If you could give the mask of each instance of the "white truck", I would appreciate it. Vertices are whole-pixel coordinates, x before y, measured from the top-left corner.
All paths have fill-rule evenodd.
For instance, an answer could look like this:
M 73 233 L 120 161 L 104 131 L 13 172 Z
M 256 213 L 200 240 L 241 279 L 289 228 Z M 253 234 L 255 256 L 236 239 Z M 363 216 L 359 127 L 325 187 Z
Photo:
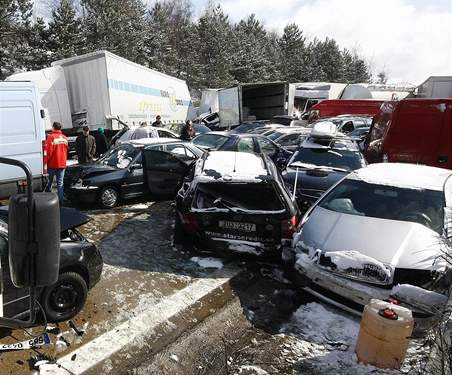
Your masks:
M 39 88 L 43 106 L 47 111 L 49 119 L 46 123 L 46 129 L 50 130 L 51 123 L 56 120 L 62 123 L 64 129 L 77 128 L 86 124 L 93 129 L 100 127 L 115 130 L 122 128 L 121 122 L 132 126 L 144 121 L 152 122 L 158 114 L 164 123 L 182 122 L 186 120 L 188 110 L 191 100 L 186 82 L 137 64 L 104 50 L 54 62 L 51 67 L 44 70 L 14 74 L 6 79 L 10 81 L 27 80 L 35 82 Z M 114 120 L 119 118 L 120 122 Z
M 227 129 L 246 121 L 263 120 L 271 120 L 274 116 L 289 115 L 293 115 L 293 106 L 294 102 L 295 86 L 286 82 L 271 82 L 267 83 L 257 83 L 243 84 L 233 87 L 218 90 L 220 128 Z
M 2 82 L 0 84 L 0 156 L 25 162 L 29 167 L 33 177 L 33 185 L 35 190 L 42 190 L 45 183 L 46 168 L 44 154 L 44 145 L 45 137 L 44 120 L 45 114 L 42 108 L 38 89 L 33 82 Z M 0 199 L 4 199 L 17 192 L 19 188 L 24 186 L 26 181 L 24 172 L 20 168 L 0 163 Z

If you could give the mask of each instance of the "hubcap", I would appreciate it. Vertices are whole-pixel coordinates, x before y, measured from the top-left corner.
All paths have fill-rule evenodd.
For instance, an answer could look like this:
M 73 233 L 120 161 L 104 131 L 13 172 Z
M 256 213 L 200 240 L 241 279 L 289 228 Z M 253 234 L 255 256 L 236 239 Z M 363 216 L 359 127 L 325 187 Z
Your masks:
M 78 297 L 78 292 L 71 283 L 62 283 L 52 292 L 51 297 L 52 303 L 57 311 L 64 312 L 72 309 L 75 307 Z
M 115 205 L 117 200 L 117 195 L 116 191 L 112 188 L 108 188 L 104 190 L 101 197 L 102 204 L 106 206 L 110 207 Z

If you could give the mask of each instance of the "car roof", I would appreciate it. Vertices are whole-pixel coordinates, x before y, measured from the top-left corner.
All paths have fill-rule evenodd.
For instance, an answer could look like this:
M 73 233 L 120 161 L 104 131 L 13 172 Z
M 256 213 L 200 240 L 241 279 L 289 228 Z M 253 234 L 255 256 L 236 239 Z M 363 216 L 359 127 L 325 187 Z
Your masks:
M 221 181 L 228 182 L 261 182 L 271 176 L 266 160 L 262 157 L 253 153 L 226 151 L 212 151 L 204 158 L 199 160 L 195 171 L 195 175 L 200 181 L 211 182 Z
M 309 133 L 313 130 L 310 128 L 295 126 L 297 127 L 291 126 L 293 127 L 286 126 L 285 127 L 278 129 L 277 130 L 278 133 L 283 133 L 287 134 L 294 133 L 305 133 L 303 132 Z
M 423 190 L 423 189 L 443 191 L 446 180 L 452 175 L 452 171 L 440 168 L 406 163 L 376 163 L 355 171 L 351 173 L 352 178 L 364 181 L 368 183 Z
M 176 139 L 172 138 L 154 137 L 152 138 L 144 138 L 133 140 L 128 141 L 123 143 L 129 143 L 133 145 L 138 146 L 161 144 L 174 143 L 176 142 L 179 143 L 183 141 Z
M 302 143 L 301 146 L 303 148 L 320 149 L 324 149 L 356 151 L 360 151 L 357 143 L 352 139 L 348 138 L 345 136 L 340 136 L 329 139 L 320 139 L 316 140 L 313 138 L 308 136 Z

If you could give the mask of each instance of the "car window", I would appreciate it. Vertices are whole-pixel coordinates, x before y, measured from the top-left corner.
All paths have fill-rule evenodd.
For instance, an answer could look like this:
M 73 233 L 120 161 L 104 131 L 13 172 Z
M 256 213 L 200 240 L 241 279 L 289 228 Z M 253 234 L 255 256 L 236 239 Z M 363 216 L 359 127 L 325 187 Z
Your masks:
M 266 136 L 270 139 L 274 141 L 283 136 L 286 133 L 276 131 L 271 134 Z
M 148 138 L 152 137 L 152 132 L 147 129 L 143 127 L 139 127 L 141 128 L 137 128 L 133 133 L 130 138 L 131 140 L 135 140 L 139 139 Z
M 175 138 L 175 136 L 171 133 L 161 129 L 157 130 L 159 137 L 164 138 Z
M 289 134 L 285 136 L 280 138 L 277 143 L 278 143 L 282 146 L 296 145 L 299 143 L 300 139 L 300 134 L 296 133 L 294 134 Z
M 237 150 L 241 152 L 245 152 L 252 153 L 254 152 L 254 142 L 252 138 L 250 137 L 243 137 L 245 138 L 240 138 L 238 143 L 237 146 Z
M 349 121 L 345 122 L 343 126 L 342 126 L 340 130 L 344 133 L 348 133 L 354 130 L 354 128 L 353 121 Z
M 347 178 L 332 191 L 320 202 L 319 206 L 334 211 L 354 215 L 401 221 L 415 222 L 421 224 L 430 228 L 441 234 L 444 224 L 444 219 L 443 208 L 445 204 L 443 193 L 439 191 L 410 189 L 385 185 L 372 184 L 351 178 Z
M 181 162 L 174 156 L 167 152 L 157 151 L 154 151 L 145 153 L 145 159 L 147 168 L 164 171 L 179 170 L 182 166 Z
M 215 150 L 220 148 L 228 139 L 228 137 L 218 134 L 212 134 L 206 133 L 208 134 L 203 134 L 198 136 L 193 139 L 193 144 L 203 147 L 208 148 Z
M 98 163 L 112 167 L 117 168 L 127 168 L 131 162 L 135 157 L 139 151 L 138 149 L 133 146 L 129 144 L 122 144 L 109 150 L 105 155 L 98 160 Z
M 186 159 L 195 159 L 196 157 L 192 151 L 188 149 L 183 145 L 179 144 L 174 144 L 176 145 L 167 145 L 167 151 L 179 157 L 181 157 L 185 160 Z
M 337 149 L 301 147 L 288 164 L 298 163 L 296 162 L 318 166 L 341 168 L 349 171 L 358 169 L 363 166 L 363 161 L 362 154 L 358 151 L 341 150 Z
M 277 149 L 272 142 L 264 138 L 260 138 L 259 136 L 258 141 L 259 145 L 262 153 L 268 155 L 272 155 L 276 153 Z
M 279 211 L 285 208 L 278 193 L 274 185 L 269 183 L 256 184 L 256 183 L 249 184 L 245 183 L 200 183 L 197 187 L 195 196 L 192 204 L 193 208 L 203 209 L 207 209 L 215 207 L 220 208 L 226 208 L 231 207 L 244 210 L 250 210 Z

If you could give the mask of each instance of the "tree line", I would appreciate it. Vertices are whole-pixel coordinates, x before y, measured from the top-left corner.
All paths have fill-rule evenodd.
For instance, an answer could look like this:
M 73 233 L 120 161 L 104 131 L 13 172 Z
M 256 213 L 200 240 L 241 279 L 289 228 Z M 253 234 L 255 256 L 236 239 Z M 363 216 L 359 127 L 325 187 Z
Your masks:
M 321 81 L 353 83 L 371 81 L 370 67 L 356 52 L 341 48 L 333 38 L 307 40 L 299 26 L 293 23 L 286 26 L 281 34 L 266 29 L 263 24 L 254 14 L 234 23 L 220 6 L 210 2 L 199 18 L 193 17 L 193 8 L 190 0 L 158 0 L 149 8 L 143 0 L 54 0 L 50 16 L 45 19 L 33 15 L 33 0 L 0 0 L 0 80 L 17 71 L 42 69 L 53 61 L 102 49 L 107 50 L 137 63 L 185 80 L 191 89 L 226 87 L 237 83 L 282 80 L 292 82 Z

